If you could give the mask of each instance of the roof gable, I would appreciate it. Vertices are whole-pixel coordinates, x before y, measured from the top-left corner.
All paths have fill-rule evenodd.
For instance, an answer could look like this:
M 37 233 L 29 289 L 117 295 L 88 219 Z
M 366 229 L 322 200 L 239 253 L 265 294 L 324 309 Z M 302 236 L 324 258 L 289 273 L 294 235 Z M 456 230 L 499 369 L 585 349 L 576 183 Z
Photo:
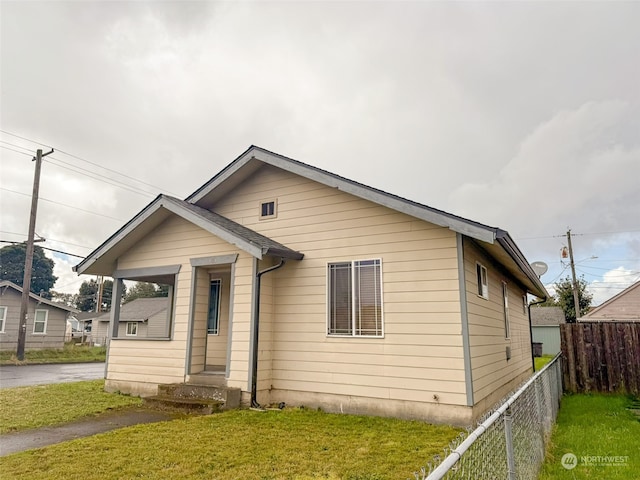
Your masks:
M 186 201 L 200 206 L 206 209 L 210 208 L 220 199 L 227 195 L 259 169 L 261 165 L 266 164 L 282 169 L 358 197 L 451 230 L 481 242 L 486 250 L 497 259 L 532 293 L 541 298 L 549 297 L 546 290 L 522 253 L 506 231 L 498 228 L 492 227 L 421 204 L 345 178 L 327 171 L 255 146 L 252 146 L 231 163 L 188 197 Z
M 591 310 L 581 318 L 585 320 L 600 319 L 617 319 L 621 320 L 626 319 L 640 319 L 640 281 L 638 281 Z
M 354 181 L 304 163 L 255 146 L 252 146 L 201 187 L 184 200 L 208 208 L 227 193 L 257 170 L 262 163 L 280 168 L 325 185 L 404 213 L 482 241 L 493 243 L 500 230 L 400 197 Z
M 34 292 L 29 292 L 30 299 L 35 301 L 41 304 L 43 304 L 69 312 L 76 313 L 80 311 L 78 309 L 54 302 L 33 293 Z M 0 283 L 0 289 L 5 288 L 10 288 L 16 291 L 22 296 L 23 289 L 22 287 L 10 281 L 6 280 L 2 280 Z
M 549 295 L 522 253 L 506 231 L 470 220 L 376 189 L 329 172 L 255 146 L 252 146 L 216 175 L 183 201 L 164 195 L 159 196 L 129 222 L 73 269 L 78 273 L 107 274 L 115 269 L 115 263 L 118 257 L 172 214 L 181 216 L 258 258 L 265 254 L 301 260 L 304 254 L 292 250 L 262 235 L 211 211 L 216 202 L 232 192 L 263 165 L 270 165 L 374 203 L 445 228 L 480 242 L 485 250 L 496 259 L 530 292 L 543 299 Z

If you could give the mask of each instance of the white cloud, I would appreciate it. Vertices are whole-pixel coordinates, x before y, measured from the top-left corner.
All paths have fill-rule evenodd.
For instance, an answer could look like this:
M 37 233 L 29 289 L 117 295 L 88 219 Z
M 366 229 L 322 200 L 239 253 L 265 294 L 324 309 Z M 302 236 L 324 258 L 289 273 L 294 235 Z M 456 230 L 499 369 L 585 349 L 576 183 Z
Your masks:
M 58 277 L 58 278 L 52 289 L 59 292 L 72 293 L 78 293 L 79 288 L 83 281 L 87 281 L 90 277 L 79 277 L 76 273 L 72 271 L 72 267 L 76 265 L 81 259 L 73 259 L 65 255 L 55 254 L 45 250 L 45 255 L 54 260 L 54 265 L 53 274 Z
M 605 301 L 616 295 L 629 286 L 640 280 L 640 272 L 630 270 L 621 266 L 606 272 L 602 277 L 602 280 L 595 280 L 588 285 L 588 290 L 593 296 L 592 306 L 597 306 L 601 304 Z

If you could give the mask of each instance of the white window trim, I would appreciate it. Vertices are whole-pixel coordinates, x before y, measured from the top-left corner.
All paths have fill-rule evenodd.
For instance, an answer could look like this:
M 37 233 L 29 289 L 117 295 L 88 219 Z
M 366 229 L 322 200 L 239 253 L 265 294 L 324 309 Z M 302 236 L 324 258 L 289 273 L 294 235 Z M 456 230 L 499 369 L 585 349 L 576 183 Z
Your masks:
M 325 337 L 330 338 L 366 338 L 381 339 L 385 337 L 385 326 L 383 280 L 383 263 L 381 258 L 363 258 L 352 260 L 339 260 L 327 262 L 325 267 L 326 273 L 326 322 Z M 380 268 L 380 297 L 381 319 L 381 335 L 360 335 L 356 334 L 356 330 L 352 324 L 352 334 L 334 334 L 329 332 L 330 328 L 330 274 L 329 265 L 339 263 L 346 263 L 350 262 L 352 267 L 351 271 L 352 275 L 352 285 L 354 285 L 353 276 L 355 273 L 354 263 L 365 261 L 378 261 Z M 355 305 L 352 301 L 352 313 L 355 309 Z M 355 314 L 352 314 L 352 321 L 355 321 Z
M 138 331 L 138 327 L 137 322 L 127 322 L 126 325 L 125 336 L 131 337 L 133 336 L 137 336 Z M 135 327 L 135 333 L 129 333 L 129 325 L 134 325 Z
M 0 310 L 1 308 L 3 312 L 3 314 L 0 318 L 0 320 L 2 323 L 2 325 L 0 329 L 0 333 L 5 333 L 6 323 L 6 319 L 7 315 L 8 307 L 4 306 L 0 306 Z
M 503 296 L 504 320 L 504 325 L 505 339 L 510 339 L 510 325 L 509 302 L 509 293 L 508 284 L 504 281 L 502 282 Z
M 477 296 L 486 300 L 489 300 L 489 282 L 488 271 L 486 267 L 482 264 L 480 262 L 476 262 L 476 282 L 478 279 L 478 268 L 480 268 L 480 273 L 481 273 L 480 277 L 482 278 L 482 272 L 484 272 L 484 278 L 487 283 L 478 284 L 476 290 Z M 480 286 L 482 286 L 482 295 L 479 291 Z
M 273 219 L 277 218 L 278 212 L 278 203 L 276 198 L 272 198 L 272 199 L 263 200 L 259 202 L 259 220 L 266 220 Z M 268 204 L 269 203 L 273 203 L 274 205 L 274 213 L 271 215 L 262 215 L 262 208 L 264 204 Z
M 36 309 L 34 313 L 33 331 L 32 334 L 35 335 L 46 335 L 47 331 L 48 321 L 48 310 L 44 309 Z M 45 312 L 45 317 L 44 322 L 37 322 L 37 318 L 38 312 Z M 36 332 L 36 325 L 39 323 L 44 323 L 43 331 L 41 332 Z

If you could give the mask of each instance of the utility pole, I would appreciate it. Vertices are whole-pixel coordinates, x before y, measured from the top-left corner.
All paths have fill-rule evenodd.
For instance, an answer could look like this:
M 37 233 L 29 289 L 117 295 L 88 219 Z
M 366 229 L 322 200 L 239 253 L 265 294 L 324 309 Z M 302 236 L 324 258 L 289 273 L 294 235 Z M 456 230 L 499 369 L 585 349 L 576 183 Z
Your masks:
M 101 312 L 101 308 L 103 293 L 103 277 L 101 276 L 97 276 L 97 291 L 96 296 L 97 294 L 96 307 L 96 313 L 100 313 Z
M 571 231 L 572 230 L 568 229 L 567 234 L 568 246 L 572 276 L 572 288 L 575 308 L 576 320 L 580 317 L 580 313 L 579 296 L 578 285 L 576 277 L 574 260 L 571 239 Z
M 28 309 L 32 268 L 33 264 L 35 227 L 37 211 L 41 166 L 43 157 L 53 153 L 53 149 L 44 155 L 41 149 L 37 149 L 36 155 L 33 159 L 36 163 L 35 168 L 30 216 L 29 224 L 28 237 L 26 245 L 24 273 L 22 289 L 20 316 L 19 315 L 20 322 L 18 335 L 17 354 L 17 359 L 20 361 L 24 360 L 24 355 L 26 339 L 26 333 Z

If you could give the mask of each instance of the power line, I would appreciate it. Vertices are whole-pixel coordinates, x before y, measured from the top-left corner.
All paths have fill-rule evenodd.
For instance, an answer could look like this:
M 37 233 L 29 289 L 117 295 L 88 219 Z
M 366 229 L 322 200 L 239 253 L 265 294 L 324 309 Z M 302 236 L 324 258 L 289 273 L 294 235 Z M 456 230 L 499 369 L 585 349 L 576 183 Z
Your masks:
M 87 257 L 79 255 L 78 255 L 47 247 L 40 246 L 38 247 L 44 250 L 52 251 L 58 253 L 64 254 L 66 255 L 84 259 L 85 258 Z M 4 240 L 0 240 L 0 243 L 19 244 L 26 243 L 24 242 L 14 241 Z
M 46 240 L 49 241 L 65 244 L 82 248 L 89 249 L 93 249 L 93 247 L 90 247 L 69 242 L 59 240 L 47 237 Z M 22 236 L 26 236 L 26 234 L 19 233 L 15 232 L 4 231 L 0 231 L 0 233 Z
M 81 174 L 93 179 L 99 181 L 112 185 L 137 194 L 145 196 L 157 196 L 153 193 L 142 190 L 137 189 L 126 184 L 114 183 L 117 181 L 114 179 L 106 179 L 109 177 L 97 176 L 87 172 L 89 171 L 80 167 L 76 166 L 55 158 L 52 158 L 48 163 L 57 167 L 72 171 L 72 172 Z M 84 173 L 81 171 L 75 170 L 74 168 L 81 170 L 88 173 Z M 62 164 L 55 163 L 54 161 L 62 163 Z M 69 165 L 71 166 L 65 166 L 61 164 Z
M 3 145 L 0 145 L 0 148 L 4 148 L 4 149 L 8 150 L 25 155 L 30 156 L 28 157 L 33 157 L 33 155 L 28 153 L 11 148 Z
M 98 213 L 94 211 L 87 210 L 71 205 L 60 202 L 55 201 L 41 197 L 40 196 L 40 200 L 70 208 L 87 213 L 107 218 L 121 222 L 125 220 Z M 6 191 L 12 193 L 25 196 L 30 197 L 30 195 L 22 192 L 20 192 L 2 187 L 0 187 L 0 190 Z
M 134 181 L 141 184 L 151 187 L 157 190 L 165 192 L 175 196 L 181 196 L 165 189 L 138 179 L 134 177 L 122 173 L 86 159 L 68 152 L 59 148 L 55 148 L 56 151 L 60 153 L 76 159 L 87 163 L 91 165 L 116 174 Z M 54 147 L 39 142 L 4 130 L 0 130 L 2 133 L 46 147 L 50 148 L 54 148 Z M 56 159 L 59 161 L 64 163 L 62 160 Z M 19 148 L 25 148 L 24 146 Z

